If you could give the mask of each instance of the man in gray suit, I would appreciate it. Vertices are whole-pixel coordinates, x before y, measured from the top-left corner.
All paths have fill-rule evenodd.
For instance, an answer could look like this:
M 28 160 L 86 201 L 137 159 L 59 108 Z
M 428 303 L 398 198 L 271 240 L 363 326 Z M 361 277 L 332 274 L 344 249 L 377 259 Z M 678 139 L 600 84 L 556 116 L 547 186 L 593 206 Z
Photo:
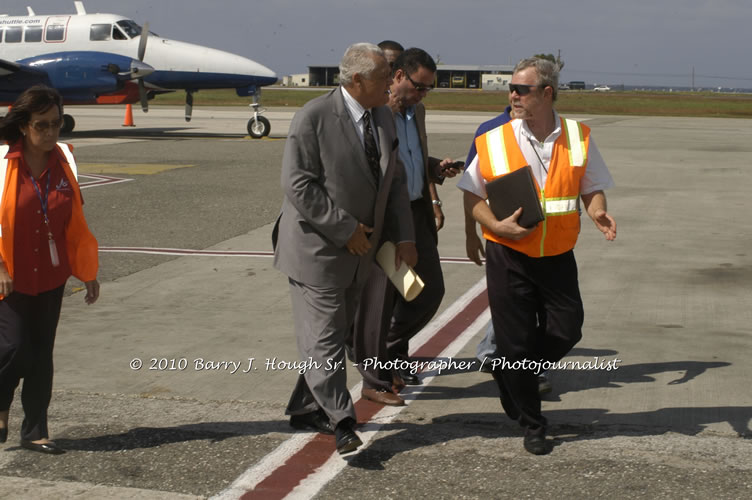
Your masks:
M 292 426 L 335 435 L 337 450 L 341 454 L 353 451 L 362 444 L 354 432 L 355 412 L 346 383 L 344 339 L 352 325 L 362 288 L 367 280 L 378 242 L 385 238 L 397 244 L 396 261 L 415 265 L 417 261 L 412 220 L 402 216 L 410 207 L 392 114 L 386 105 L 392 77 L 383 53 L 375 44 L 357 43 L 348 48 L 340 64 L 340 87 L 306 104 L 293 118 L 284 151 L 282 174 L 282 185 L 285 195 L 281 213 L 273 234 L 275 246 L 275 266 L 289 277 L 291 297 L 299 354 L 312 365 L 298 380 L 286 410 Z

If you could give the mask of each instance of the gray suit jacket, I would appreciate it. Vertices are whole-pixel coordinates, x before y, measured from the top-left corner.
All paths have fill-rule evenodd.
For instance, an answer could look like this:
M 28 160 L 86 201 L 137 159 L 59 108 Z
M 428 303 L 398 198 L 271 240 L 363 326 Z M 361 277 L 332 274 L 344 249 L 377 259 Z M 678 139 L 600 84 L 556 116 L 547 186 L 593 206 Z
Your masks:
M 390 109 L 385 106 L 373 109 L 373 121 L 379 137 L 382 177 L 378 192 L 361 143 L 345 104 L 341 89 L 337 89 L 308 103 L 293 117 L 285 148 L 282 171 L 283 205 L 273 235 L 275 247 L 274 266 L 294 280 L 308 285 L 344 288 L 365 283 L 379 242 L 382 238 L 394 241 L 415 241 L 404 169 L 399 158 L 395 127 Z M 369 239 L 374 245 L 369 253 L 362 257 L 351 255 L 345 246 L 359 222 L 375 229 Z

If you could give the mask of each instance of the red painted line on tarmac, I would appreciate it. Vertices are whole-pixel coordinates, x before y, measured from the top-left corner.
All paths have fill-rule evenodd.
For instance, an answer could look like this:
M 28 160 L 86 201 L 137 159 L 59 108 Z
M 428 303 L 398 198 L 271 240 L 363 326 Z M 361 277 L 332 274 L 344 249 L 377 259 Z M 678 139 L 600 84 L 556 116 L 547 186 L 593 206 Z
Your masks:
M 319 434 L 299 451 L 292 456 L 280 467 L 242 496 L 241 500 L 280 500 L 290 494 L 297 485 L 324 464 L 335 452 L 335 437 Z M 474 322 L 488 306 L 487 290 L 485 288 L 422 346 L 411 356 L 435 358 L 454 340 Z M 384 407 L 364 399 L 360 399 L 354 404 L 359 424 L 366 423 Z

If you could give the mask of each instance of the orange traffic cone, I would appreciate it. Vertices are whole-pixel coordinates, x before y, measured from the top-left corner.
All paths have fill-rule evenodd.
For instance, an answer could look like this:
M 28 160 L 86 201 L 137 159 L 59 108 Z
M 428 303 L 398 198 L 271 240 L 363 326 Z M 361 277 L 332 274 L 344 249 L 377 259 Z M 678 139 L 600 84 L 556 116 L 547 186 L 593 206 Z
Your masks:
M 135 125 L 133 119 L 132 107 L 131 103 L 126 105 L 126 110 L 124 122 L 122 126 L 125 127 L 135 127 Z

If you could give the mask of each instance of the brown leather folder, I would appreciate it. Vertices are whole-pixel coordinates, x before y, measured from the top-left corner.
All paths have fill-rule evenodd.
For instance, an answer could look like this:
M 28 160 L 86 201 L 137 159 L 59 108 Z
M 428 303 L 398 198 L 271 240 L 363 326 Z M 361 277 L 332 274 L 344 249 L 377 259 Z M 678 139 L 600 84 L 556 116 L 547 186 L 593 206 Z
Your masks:
M 498 220 L 502 220 L 513 214 L 521 206 L 524 210 L 518 220 L 519 225 L 526 228 L 533 227 L 545 219 L 543 214 L 537 189 L 530 166 L 525 166 L 502 176 L 486 184 L 490 208 Z

